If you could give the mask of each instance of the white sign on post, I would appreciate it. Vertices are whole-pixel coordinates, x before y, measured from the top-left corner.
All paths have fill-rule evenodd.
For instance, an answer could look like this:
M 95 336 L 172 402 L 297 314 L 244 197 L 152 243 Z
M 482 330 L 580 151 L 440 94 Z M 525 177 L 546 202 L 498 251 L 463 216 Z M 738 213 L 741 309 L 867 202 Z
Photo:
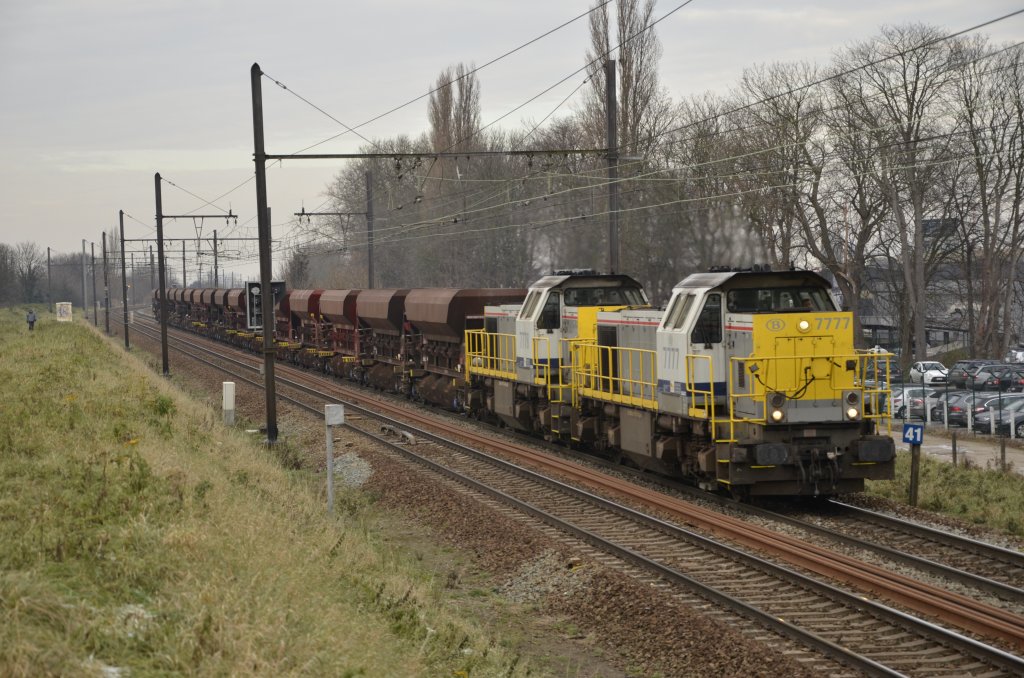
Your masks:
M 56 312 L 56 320 L 62 322 L 72 322 L 72 302 L 58 302 L 55 304 Z
M 338 426 L 345 424 L 344 406 L 340 404 L 327 404 L 325 407 L 325 416 L 326 424 L 330 426 Z

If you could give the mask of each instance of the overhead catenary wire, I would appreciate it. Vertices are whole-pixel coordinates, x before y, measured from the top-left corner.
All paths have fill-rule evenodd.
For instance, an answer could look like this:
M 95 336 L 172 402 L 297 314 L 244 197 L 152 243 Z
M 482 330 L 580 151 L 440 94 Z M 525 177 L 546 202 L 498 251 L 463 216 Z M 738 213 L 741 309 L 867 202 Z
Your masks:
M 691 3 L 694 0 L 687 0 L 675 8 L 650 24 L 628 37 L 621 43 L 611 48 L 602 55 L 600 55 L 582 68 L 573 73 L 552 86 L 513 109 L 502 116 L 479 129 L 474 131 L 470 137 L 475 136 L 523 107 L 559 85 L 573 76 L 585 70 L 598 60 L 612 51 L 641 34 L 651 29 L 656 25 L 679 10 Z M 309 105 L 311 105 L 323 114 L 326 115 L 339 124 L 345 127 L 347 131 L 353 131 L 357 128 L 369 123 L 362 123 L 354 128 L 350 128 L 339 120 L 311 102 L 303 97 L 292 91 L 285 85 L 279 81 L 274 80 L 275 84 L 292 93 Z M 596 5 L 585 13 L 581 14 L 557 28 L 552 30 L 527 44 L 527 45 L 569 24 L 605 6 L 609 2 L 603 2 Z M 506 56 L 515 52 L 522 48 L 522 46 L 512 51 L 476 69 L 472 69 L 461 77 L 467 77 L 477 72 L 483 68 Z M 344 132 L 331 138 L 305 148 L 301 151 L 295 153 L 299 153 L 324 143 L 340 136 L 347 132 Z M 412 103 L 428 96 L 442 88 L 440 87 L 412 100 L 405 105 Z M 373 145 L 379 148 L 379 146 L 359 135 L 362 138 Z M 457 80 L 447 83 L 441 87 L 450 86 L 453 82 L 457 82 Z M 449 150 L 459 143 L 461 143 L 461 141 L 449 146 Z M 578 91 L 582 84 L 574 90 L 574 91 Z M 559 104 L 560 107 L 568 97 Z M 535 126 L 534 130 L 531 130 L 530 135 L 537 128 Z M 378 118 L 389 113 L 385 113 L 378 117 Z M 550 114 L 544 118 L 546 119 L 551 115 Z M 538 153 L 543 153 L 543 151 L 538 151 Z M 261 75 L 265 75 L 265 73 L 261 73 Z M 392 110 L 399 110 L 397 108 Z
M 456 141 L 439 153 L 444 153 L 476 136 L 505 118 L 519 110 L 578 74 L 587 70 L 595 63 L 623 45 L 650 30 L 659 23 L 693 2 L 695 0 L 686 0 L 659 18 L 622 41 L 586 64 L 581 68 L 574 71 L 554 84 L 502 115 L 476 130 L 466 137 Z M 430 95 L 446 86 L 450 86 L 460 79 L 456 78 L 441 87 L 436 88 L 428 93 L 409 102 L 417 101 Z M 608 3 L 604 2 L 596 5 L 587 12 L 580 15 L 564 25 L 590 14 Z M 341 136 L 344 132 L 298 152 L 299 153 Z M 467 77 L 480 70 L 482 67 L 472 70 L 461 77 Z M 431 153 L 425 153 L 425 157 L 429 157 Z M 538 155 L 544 150 L 537 150 Z M 363 126 L 357 124 L 357 128 Z
M 606 211 L 574 216 L 555 217 L 537 222 L 521 222 L 485 228 L 464 229 L 459 231 L 446 233 L 446 237 L 457 238 L 476 233 L 486 233 L 524 227 L 535 229 L 544 228 L 558 224 L 591 220 L 590 223 L 594 223 L 596 218 L 606 216 L 610 213 Z M 735 197 L 767 190 L 790 189 L 799 185 L 792 183 L 786 183 L 769 186 L 760 186 L 745 190 L 731 191 L 724 193 L 684 198 L 652 204 L 620 209 L 619 211 L 626 213 L 657 209 L 668 206 L 711 201 Z M 956 158 L 932 162 L 919 163 L 892 168 L 899 169 L 934 167 L 977 157 L 981 158 L 999 154 L 983 154 L 979 156 L 960 156 Z M 394 243 L 436 237 L 434 233 L 410 235 L 392 239 L 385 242 Z M 870 176 L 869 172 L 854 176 Z
M 655 175 L 691 170 L 706 165 L 717 165 L 801 145 L 810 141 L 803 140 L 750 151 L 737 155 L 714 158 L 703 163 L 681 166 L 673 166 L 655 169 L 647 173 L 631 177 L 622 177 L 618 182 L 635 181 L 659 181 L 676 182 L 681 181 L 679 177 L 658 179 L 651 178 Z M 597 182 L 582 186 L 569 188 L 559 193 L 569 193 L 575 191 L 591 190 L 597 187 L 607 186 L 608 182 L 605 178 L 594 177 Z M 726 175 L 717 175 L 688 178 L 706 181 L 718 178 L 750 177 L 755 175 L 747 169 L 740 173 L 730 173 Z M 446 223 L 454 217 L 449 214 L 408 224 L 417 227 L 433 223 L 439 225 Z M 963 67 L 987 58 L 991 58 L 1022 43 L 1018 43 L 996 51 L 985 54 L 959 65 Z M 926 137 L 917 140 L 917 143 L 950 138 L 959 134 L 969 134 L 969 129 L 964 131 Z M 842 137 L 853 136 L 884 129 L 883 127 L 855 130 L 838 135 Z M 764 175 L 788 171 L 792 168 L 763 168 Z M 485 212 L 501 207 L 492 205 L 478 211 Z M 832 151 L 825 159 L 838 155 L 839 151 Z M 520 199 L 507 203 L 508 205 L 517 204 Z M 559 194 L 547 193 L 548 197 Z M 582 173 L 575 177 L 582 178 Z M 462 214 L 473 214 L 463 211 Z M 819 112 L 824 113 L 828 108 Z M 601 170 L 595 169 L 595 173 Z
M 735 113 L 752 107 L 761 103 L 765 103 L 790 93 L 794 93 L 815 85 L 840 77 L 844 74 L 865 68 L 872 64 L 863 64 L 854 69 L 848 69 L 842 73 L 832 75 L 795 88 L 771 96 L 764 99 L 731 109 L 703 119 L 705 122 Z M 874 61 L 873 63 L 880 63 L 887 60 L 893 59 L 929 45 L 961 35 L 1009 18 L 1019 13 L 1024 10 L 1020 10 L 989 21 L 984 22 L 968 28 L 932 41 L 928 41 L 922 45 L 918 45 L 911 49 L 901 51 L 900 53 L 890 55 Z M 450 215 L 420 223 L 428 224 L 433 223 L 440 224 L 457 217 Z M 672 132 L 691 127 L 702 121 L 694 121 L 683 126 L 672 129 L 658 135 L 659 137 Z M 657 21 L 646 27 L 632 37 L 634 37 L 644 30 L 647 30 L 667 16 L 666 15 Z M 672 11 L 674 12 L 689 3 L 685 3 Z M 494 210 L 493 206 L 484 209 L 489 210 Z M 713 162 L 721 162 L 723 159 L 717 159 Z M 413 226 L 418 226 L 421 224 L 413 224 Z M 463 141 L 461 139 L 457 144 Z
M 528 41 L 492 59 L 480 66 L 470 70 L 461 77 L 468 77 L 508 57 L 589 15 L 608 4 L 613 0 L 604 0 L 588 10 Z M 445 86 L 441 86 L 409 100 L 352 127 L 352 131 L 357 130 L 426 98 L 435 93 Z M 347 130 L 297 151 L 293 154 L 302 153 L 334 140 L 348 133 Z M 457 79 L 448 85 L 458 81 Z
M 574 71 L 547 88 L 497 118 L 475 130 L 464 138 L 454 141 L 446 148 L 441 151 L 443 153 L 463 144 L 534 101 L 570 79 L 587 70 L 595 63 L 623 45 L 650 30 L 659 23 L 693 2 L 695 0 L 686 0 L 659 18 L 593 59 L 582 67 Z M 593 7 L 592 12 L 604 4 Z
M 760 102 L 755 102 L 750 105 L 757 105 L 757 103 L 763 103 L 779 96 L 783 96 L 787 93 L 784 92 L 772 97 L 768 99 L 763 100 Z M 726 115 L 730 113 L 735 112 L 735 110 L 731 111 L 727 111 L 722 113 L 721 115 Z M 986 22 L 985 24 L 981 24 L 978 26 L 983 26 L 991 24 L 993 22 Z M 671 168 L 661 171 L 672 171 L 678 168 Z M 678 131 L 684 128 L 676 128 L 675 130 L 671 130 L 668 132 L 674 131 Z M 697 124 L 701 121 L 695 121 L 690 124 Z M 1014 14 L 1007 15 L 1007 17 L 1012 16 L 1018 12 L 1012 13 Z M 639 178 L 635 177 L 631 180 L 639 180 Z M 962 34 L 963 32 L 959 33 L 954 35 Z M 672 181 L 672 179 L 667 179 L 668 181 Z M 587 187 L 592 189 L 594 187 Z M 952 37 L 951 35 L 946 37 Z M 791 91 L 797 91 L 796 89 Z M 708 121 L 708 118 L 704 119 Z M 966 30 L 971 30 L 970 28 Z M 888 58 L 893 58 L 892 56 Z M 489 209 L 494 209 L 493 207 Z M 249 181 L 248 179 L 246 183 Z
M 763 104 L 794 93 L 844 77 L 887 61 L 905 56 L 913 52 L 980 29 L 1003 21 L 1024 13 L 1024 8 L 1022 8 L 995 18 L 925 42 L 887 56 L 880 57 L 854 67 L 840 71 L 804 84 L 753 102 L 746 103 L 723 112 L 687 123 L 658 134 L 655 138 L 678 132 L 715 119 L 743 111 L 758 105 Z M 626 145 L 635 147 L 636 143 Z

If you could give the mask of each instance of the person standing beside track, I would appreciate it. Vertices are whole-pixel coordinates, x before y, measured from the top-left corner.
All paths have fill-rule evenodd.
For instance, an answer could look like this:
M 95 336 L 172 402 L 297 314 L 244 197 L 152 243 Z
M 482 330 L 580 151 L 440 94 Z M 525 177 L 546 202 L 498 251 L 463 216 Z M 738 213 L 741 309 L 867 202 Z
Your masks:
M 27 321 L 29 331 L 32 332 L 34 328 L 34 325 L 37 319 L 36 315 L 33 309 L 29 309 L 29 310 L 26 316 L 26 323 Z

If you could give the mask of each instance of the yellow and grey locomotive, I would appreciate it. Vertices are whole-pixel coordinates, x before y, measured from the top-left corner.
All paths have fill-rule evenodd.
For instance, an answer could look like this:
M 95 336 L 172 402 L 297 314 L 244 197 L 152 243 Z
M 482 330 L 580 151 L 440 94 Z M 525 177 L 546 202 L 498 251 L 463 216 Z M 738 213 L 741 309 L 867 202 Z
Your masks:
M 831 495 L 861 490 L 865 479 L 885 479 L 893 476 L 895 452 L 892 438 L 878 434 L 885 389 L 865 386 L 860 375 L 889 356 L 857 351 L 854 347 L 852 314 L 839 309 L 824 278 L 810 271 L 720 270 L 690 276 L 677 285 L 665 310 L 650 309 L 641 286 L 629 277 L 569 272 L 544 278 L 531 288 L 522 306 L 487 307 L 485 327 L 466 334 L 467 407 L 478 416 L 493 417 L 517 429 L 533 431 L 614 456 L 623 455 L 641 467 L 690 478 L 707 489 L 728 489 L 735 495 Z

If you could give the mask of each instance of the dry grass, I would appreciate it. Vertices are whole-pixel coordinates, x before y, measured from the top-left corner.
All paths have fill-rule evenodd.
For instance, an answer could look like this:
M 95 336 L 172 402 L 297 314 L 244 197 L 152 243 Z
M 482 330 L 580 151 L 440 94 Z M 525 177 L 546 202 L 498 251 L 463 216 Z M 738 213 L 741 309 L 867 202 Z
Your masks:
M 525 675 L 528 670 L 503 648 L 446 611 L 439 583 L 396 548 L 369 531 L 373 510 L 357 492 L 339 497 L 342 516 L 327 518 L 320 491 L 308 475 L 283 471 L 273 456 L 239 433 L 221 428 L 210 411 L 188 401 L 170 386 L 82 326 L 57 324 L 45 315 L 30 336 L 18 311 L 0 311 L 0 606 L 0 675 L 109 675 L 112 666 L 139 675 L 167 673 L 360 676 Z

